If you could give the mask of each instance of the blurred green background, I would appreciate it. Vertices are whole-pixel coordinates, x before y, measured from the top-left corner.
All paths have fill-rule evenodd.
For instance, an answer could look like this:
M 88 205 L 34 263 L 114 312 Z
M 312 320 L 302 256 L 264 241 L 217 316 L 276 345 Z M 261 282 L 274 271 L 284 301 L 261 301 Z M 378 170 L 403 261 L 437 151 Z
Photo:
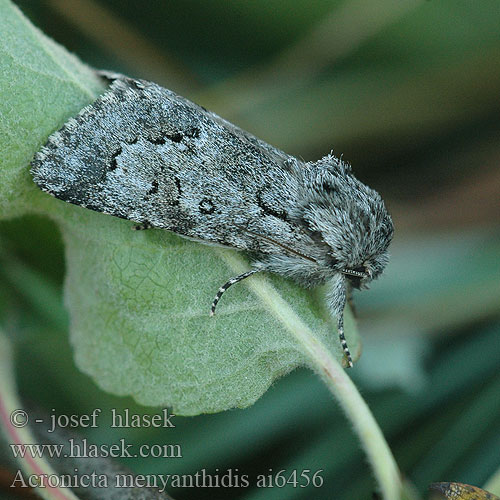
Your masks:
M 122 0 L 17 0 L 17 4 L 34 24 L 90 65 L 153 80 L 210 109 L 275 146 L 307 160 L 315 160 L 331 151 L 351 163 L 358 177 L 383 195 L 395 221 L 396 233 L 386 274 L 370 290 L 354 296 L 365 352 L 351 373 L 378 420 L 404 474 L 424 493 L 432 481 L 458 481 L 481 486 L 500 466 L 500 5 L 499 0 L 378 0 L 319 0 L 315 2 L 266 0 L 199 0 L 135 2 Z M 323 488 L 169 490 L 175 499 L 370 499 L 375 486 L 355 436 L 325 388 L 313 374 L 301 369 L 276 383 L 252 408 L 190 418 L 176 417 L 176 430 L 128 429 L 127 442 L 181 443 L 184 458 L 123 460 L 133 471 L 151 474 L 210 472 L 232 468 L 251 477 L 277 470 L 323 469 Z M 68 318 L 63 306 L 64 254 L 56 226 L 42 218 L 30 217 L 0 223 L 0 323 L 15 341 L 20 394 L 40 407 L 60 413 L 88 413 L 94 408 L 128 408 L 137 412 L 155 412 L 102 392 L 74 367 L 68 339 Z M 124 436 L 123 429 L 100 428 L 83 434 L 94 442 L 114 442 Z

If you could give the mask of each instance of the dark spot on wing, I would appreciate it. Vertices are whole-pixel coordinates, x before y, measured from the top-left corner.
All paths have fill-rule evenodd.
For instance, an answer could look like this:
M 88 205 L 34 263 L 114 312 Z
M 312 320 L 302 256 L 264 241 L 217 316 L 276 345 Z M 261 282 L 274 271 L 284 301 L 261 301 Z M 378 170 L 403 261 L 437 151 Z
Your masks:
M 181 185 L 180 179 L 176 177 L 173 178 L 177 191 L 177 196 L 169 202 L 171 206 L 175 206 L 179 205 L 179 198 L 180 198 L 182 194 Z
M 192 138 L 198 138 L 200 135 L 200 129 L 196 127 L 192 127 L 190 130 L 185 133 L 186 136 Z
M 179 178 L 175 177 L 174 179 L 178 192 L 179 198 L 182 194 L 181 183 Z
M 158 191 L 158 182 L 156 179 L 152 181 L 152 187 L 147 193 L 147 195 L 151 195 L 157 193 Z
M 120 146 L 116 152 L 112 154 L 110 165 L 108 170 L 111 171 L 116 170 L 114 169 L 118 168 L 117 161 L 117 157 L 122 153 L 122 149 Z
M 146 140 L 151 143 L 157 145 L 162 145 L 166 144 L 167 141 L 171 141 L 175 143 L 180 143 L 184 136 L 179 132 L 175 132 L 177 133 L 171 134 L 166 133 L 148 137 Z
M 183 137 L 183 135 L 179 132 L 178 132 L 174 134 L 168 134 L 167 133 L 166 138 L 173 142 L 179 143 L 182 141 Z
M 278 207 L 274 207 L 269 204 L 265 198 L 264 195 L 265 190 L 269 188 L 266 185 L 265 187 L 257 191 L 256 196 L 257 203 L 258 205 L 266 215 L 270 215 L 283 220 L 286 221 L 288 220 L 288 216 L 287 212 L 283 209 L 279 209 Z
M 210 199 L 206 198 L 203 198 L 199 204 L 199 208 L 200 212 L 207 215 L 211 214 L 215 211 L 215 207 L 213 203 Z
M 147 138 L 147 141 L 153 144 L 158 145 L 163 145 L 167 142 L 166 141 L 165 137 L 149 137 L 151 138 Z

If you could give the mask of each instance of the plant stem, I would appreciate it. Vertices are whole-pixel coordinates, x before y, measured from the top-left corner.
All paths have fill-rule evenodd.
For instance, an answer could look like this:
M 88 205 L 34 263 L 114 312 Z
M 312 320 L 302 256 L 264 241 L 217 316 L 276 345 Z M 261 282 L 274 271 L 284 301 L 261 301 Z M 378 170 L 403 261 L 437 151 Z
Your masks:
M 500 496 L 500 468 L 491 476 L 483 487 L 483 489 L 495 495 Z
M 301 319 L 292 308 L 270 284 L 266 279 L 257 276 L 246 282 L 255 294 L 294 337 L 307 357 L 309 367 L 318 373 L 341 406 L 359 438 L 363 449 L 368 458 L 378 485 L 385 500 L 400 500 L 402 495 L 403 487 L 399 471 L 393 456 L 374 417 L 353 382 L 331 352 L 306 324 Z M 220 251 L 220 257 L 236 272 L 241 272 L 245 267 L 244 262 L 237 256 L 232 253 Z

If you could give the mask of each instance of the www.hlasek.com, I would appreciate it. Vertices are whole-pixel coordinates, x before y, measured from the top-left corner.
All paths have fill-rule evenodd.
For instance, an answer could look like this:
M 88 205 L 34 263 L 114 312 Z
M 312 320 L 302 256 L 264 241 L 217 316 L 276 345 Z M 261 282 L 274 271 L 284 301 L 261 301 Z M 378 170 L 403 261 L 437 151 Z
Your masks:
M 11 487 L 55 488 L 148 488 L 157 490 L 161 494 L 168 488 L 246 488 L 251 486 L 249 475 L 239 473 L 238 469 L 229 469 L 222 473 L 215 469 L 215 474 L 208 473 L 204 468 L 194 474 L 156 474 L 146 475 L 120 474 L 112 475 L 99 474 L 94 471 L 90 473 L 81 473 L 75 468 L 73 474 L 42 474 L 23 476 L 22 472 L 18 470 Z M 282 488 L 288 485 L 297 488 L 305 488 L 309 486 L 317 488 L 323 486 L 324 480 L 321 474 L 323 470 L 312 471 L 308 469 L 288 471 L 284 470 L 274 471 L 270 468 L 268 473 L 257 475 L 254 485 L 258 488 Z
M 69 438 L 65 444 L 10 444 L 10 448 L 14 458 L 22 458 L 26 457 L 41 458 L 132 458 L 142 457 L 145 458 L 149 457 L 156 458 L 182 458 L 182 449 L 180 444 L 144 444 L 137 446 L 128 443 L 122 438 L 117 443 L 111 444 L 100 444 L 100 445 L 89 443 L 86 438 L 80 439 Z

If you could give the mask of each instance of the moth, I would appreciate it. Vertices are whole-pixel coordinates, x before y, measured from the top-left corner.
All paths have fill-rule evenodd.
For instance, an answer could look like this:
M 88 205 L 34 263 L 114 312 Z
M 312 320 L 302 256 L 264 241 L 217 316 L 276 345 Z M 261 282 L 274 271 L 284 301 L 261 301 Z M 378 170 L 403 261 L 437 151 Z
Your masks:
M 393 223 L 379 194 L 355 178 L 349 165 L 330 154 L 315 162 L 304 162 L 269 145 L 207 110 L 152 82 L 110 73 L 101 73 L 109 82 L 108 90 L 49 137 L 47 144 L 33 157 L 31 170 L 34 181 L 43 190 L 64 201 L 138 223 L 137 229 L 160 228 L 209 244 L 217 244 L 248 252 L 252 265 L 249 271 L 228 281 L 218 291 L 211 308 L 212 315 L 221 296 L 230 286 L 258 272 L 272 272 L 291 279 L 305 287 L 327 284 L 326 300 L 332 315 L 336 318 L 340 340 L 348 366 L 352 366 L 352 358 L 344 336 L 343 313 L 347 298 L 353 288 L 367 288 L 368 283 L 380 275 L 388 262 L 388 247 L 393 235 Z

